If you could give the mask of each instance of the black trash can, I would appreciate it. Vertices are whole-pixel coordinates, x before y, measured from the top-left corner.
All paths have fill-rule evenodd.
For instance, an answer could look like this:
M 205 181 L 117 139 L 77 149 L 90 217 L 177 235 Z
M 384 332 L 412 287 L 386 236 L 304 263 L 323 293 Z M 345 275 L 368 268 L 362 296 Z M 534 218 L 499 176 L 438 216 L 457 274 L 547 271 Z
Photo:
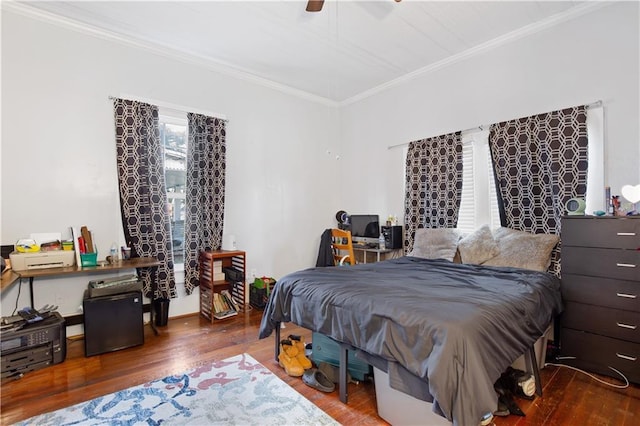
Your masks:
M 154 300 L 155 326 L 166 326 L 168 322 L 168 318 L 169 308 L 170 299 L 162 298 Z

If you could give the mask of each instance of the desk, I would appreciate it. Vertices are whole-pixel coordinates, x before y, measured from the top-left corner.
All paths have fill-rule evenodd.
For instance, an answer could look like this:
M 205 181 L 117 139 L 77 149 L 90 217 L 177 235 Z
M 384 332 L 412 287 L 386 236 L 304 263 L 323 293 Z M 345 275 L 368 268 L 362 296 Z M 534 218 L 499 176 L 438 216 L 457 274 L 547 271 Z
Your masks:
M 2 274 L 0 280 L 0 291 L 1 291 L 12 286 L 12 284 L 16 282 L 20 277 L 16 272 L 11 269 L 6 269 Z
M 49 277 L 66 275 L 83 274 L 104 273 L 127 269 L 148 268 L 157 267 L 160 263 L 157 259 L 150 257 L 143 258 L 136 258 L 128 260 L 123 260 L 115 263 L 102 266 L 80 267 L 76 265 L 68 267 L 63 267 L 17 271 L 12 271 L 19 278 L 29 278 L 30 297 L 31 307 L 35 309 L 34 302 L 33 282 L 36 277 Z M 155 293 L 155 284 L 152 284 L 151 295 L 150 320 L 153 330 L 157 334 L 153 320 L 153 304 Z M 4 281 L 4 273 L 3 276 L 2 290 L 6 288 Z
M 385 249 L 371 248 L 359 246 L 354 245 L 354 254 L 356 254 L 356 258 L 359 258 L 358 253 L 361 253 L 363 261 L 362 263 L 367 263 L 367 257 L 369 253 L 374 253 L 376 256 L 375 262 L 381 261 L 381 254 L 383 260 L 400 257 L 402 254 L 402 249 Z

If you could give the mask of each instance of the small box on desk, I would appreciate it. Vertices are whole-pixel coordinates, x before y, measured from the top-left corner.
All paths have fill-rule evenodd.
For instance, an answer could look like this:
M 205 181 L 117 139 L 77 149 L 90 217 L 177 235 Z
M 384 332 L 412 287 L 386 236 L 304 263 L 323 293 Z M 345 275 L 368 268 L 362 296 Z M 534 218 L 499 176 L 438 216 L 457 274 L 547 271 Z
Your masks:
M 81 253 L 80 255 L 81 261 L 81 265 L 82 267 L 86 267 L 97 266 L 97 258 L 98 252 L 93 252 L 95 253 Z

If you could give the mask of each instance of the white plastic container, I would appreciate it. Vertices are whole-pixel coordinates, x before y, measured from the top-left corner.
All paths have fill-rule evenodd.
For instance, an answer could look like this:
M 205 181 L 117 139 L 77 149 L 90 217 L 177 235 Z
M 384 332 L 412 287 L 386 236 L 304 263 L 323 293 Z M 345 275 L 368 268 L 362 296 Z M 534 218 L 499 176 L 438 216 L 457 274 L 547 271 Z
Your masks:
M 445 418 L 440 416 L 432 411 L 432 404 L 428 402 L 420 400 L 390 387 L 388 374 L 374 367 L 374 377 L 378 414 L 385 420 L 394 426 L 411 425 L 442 426 L 453 424 Z M 551 325 L 540 338 L 534 343 L 534 348 L 539 368 L 543 368 L 545 363 L 547 340 L 550 338 L 552 331 Z M 512 364 L 513 368 L 527 371 L 523 355 Z
M 374 379 L 378 412 L 379 416 L 394 426 L 411 425 L 440 426 L 450 426 L 453 424 L 445 418 L 433 412 L 431 403 L 420 400 L 412 396 L 391 388 L 389 384 L 389 378 L 388 374 L 374 367 Z
M 535 342 L 534 346 L 534 350 L 539 370 L 543 368 L 546 360 L 546 353 L 548 340 L 552 337 L 552 327 L 550 326 L 539 339 Z M 526 363 L 524 355 L 522 355 L 512 363 L 512 367 L 524 371 L 528 371 L 529 369 Z

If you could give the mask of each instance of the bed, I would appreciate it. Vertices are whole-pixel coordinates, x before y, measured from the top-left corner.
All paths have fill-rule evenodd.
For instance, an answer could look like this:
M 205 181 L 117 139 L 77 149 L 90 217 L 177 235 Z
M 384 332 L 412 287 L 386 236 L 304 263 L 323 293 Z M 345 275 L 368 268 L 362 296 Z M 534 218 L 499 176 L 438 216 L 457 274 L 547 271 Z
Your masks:
M 372 365 L 388 374 L 391 387 L 433 404 L 433 411 L 445 417 L 455 425 L 476 425 L 485 414 L 495 411 L 498 399 L 492 385 L 511 363 L 531 348 L 562 308 L 559 280 L 549 273 L 519 268 L 455 263 L 448 259 L 431 259 L 412 256 L 375 263 L 341 267 L 312 268 L 288 274 L 277 282 L 262 318 L 259 337 L 266 338 L 276 330 L 278 336 L 280 322 L 290 322 L 327 336 L 355 350 Z

